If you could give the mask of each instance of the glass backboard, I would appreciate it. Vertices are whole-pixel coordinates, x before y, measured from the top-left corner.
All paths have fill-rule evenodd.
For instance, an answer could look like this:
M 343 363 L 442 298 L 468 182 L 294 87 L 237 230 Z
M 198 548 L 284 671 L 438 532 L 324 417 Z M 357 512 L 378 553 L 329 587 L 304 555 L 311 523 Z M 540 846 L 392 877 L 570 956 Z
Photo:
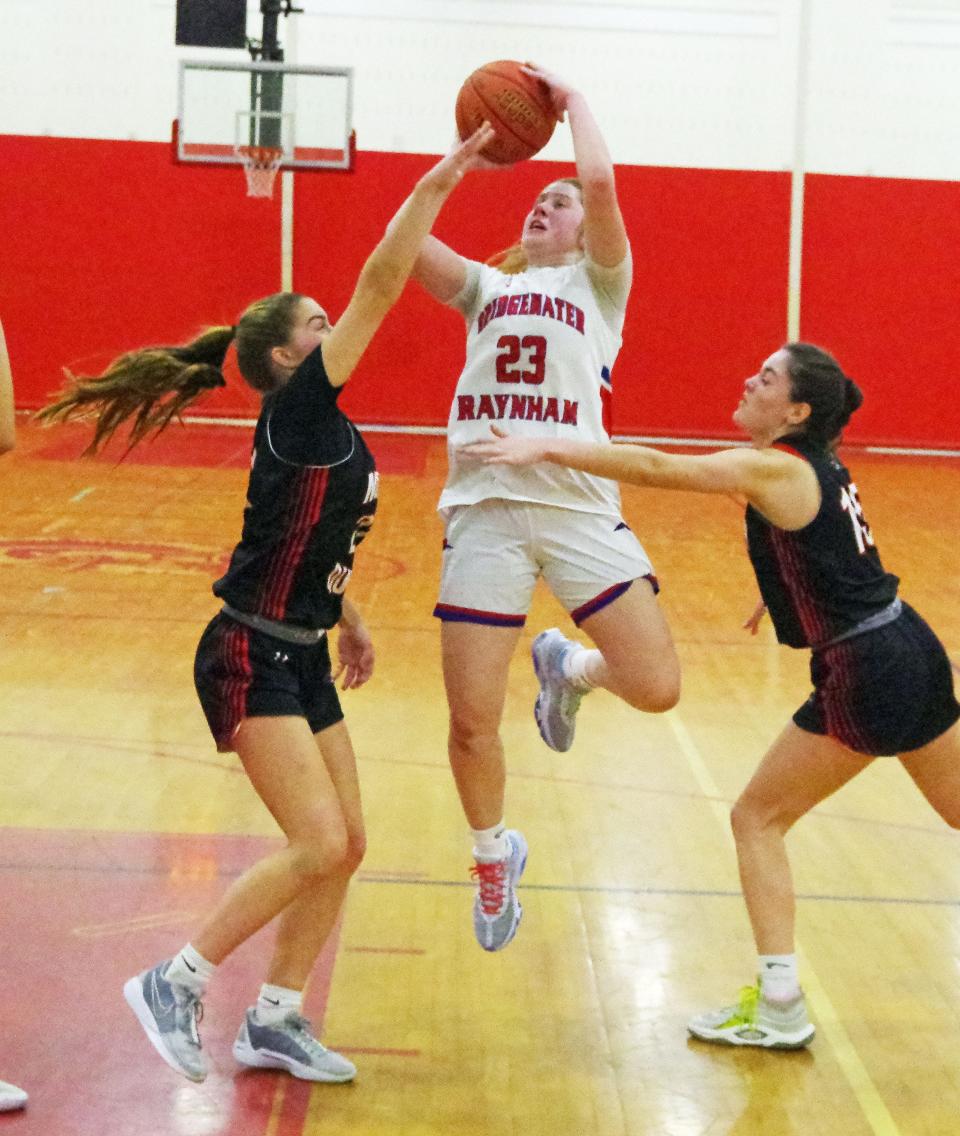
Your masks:
M 176 155 L 179 161 L 220 164 L 242 164 L 240 148 L 259 147 L 280 148 L 283 169 L 350 169 L 353 162 L 352 123 L 352 69 L 257 61 L 234 63 L 180 60 L 178 114 L 175 130 Z

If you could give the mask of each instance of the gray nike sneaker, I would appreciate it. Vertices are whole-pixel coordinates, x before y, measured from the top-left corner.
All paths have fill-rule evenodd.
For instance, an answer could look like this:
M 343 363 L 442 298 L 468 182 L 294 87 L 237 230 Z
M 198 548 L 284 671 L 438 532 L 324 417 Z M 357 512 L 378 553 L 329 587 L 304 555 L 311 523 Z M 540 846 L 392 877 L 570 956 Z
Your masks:
M 783 1004 L 764 999 L 758 984 L 741 989 L 739 1004 L 700 1014 L 690 1020 L 687 1027 L 690 1034 L 700 1040 L 733 1046 L 747 1046 L 791 1050 L 803 1048 L 811 1042 L 815 1033 L 815 1028 L 809 1019 L 803 993 Z
M 0 1081 L 0 1112 L 14 1111 L 25 1107 L 28 1101 L 28 1094 L 22 1089 L 8 1082 Z
M 233 1047 L 233 1055 L 239 1063 L 250 1067 L 280 1069 L 285 1070 L 297 1078 L 313 1082 L 339 1083 L 351 1081 L 356 1075 L 357 1069 L 349 1060 L 322 1045 L 313 1034 L 311 1024 L 307 1019 L 295 1013 L 288 1015 L 280 1024 L 262 1025 L 257 1021 L 255 1008 L 251 1007 L 247 1012 Z
M 565 657 L 580 645 L 567 638 L 555 627 L 538 634 L 533 643 L 531 650 L 534 667 L 540 686 L 534 709 L 535 717 L 542 738 L 551 749 L 562 753 L 569 750 L 574 740 L 575 720 L 584 692 L 578 691 L 564 675 L 563 664 Z
M 170 963 L 165 961 L 127 981 L 123 989 L 125 999 L 135 1014 L 151 1043 L 163 1059 L 175 1070 L 195 1082 L 203 1081 L 208 1074 L 196 1024 L 202 1019 L 202 1004 L 198 996 L 187 987 L 166 981 L 164 974 Z
M 475 864 L 471 871 L 478 884 L 473 909 L 474 932 L 478 943 L 487 951 L 498 951 L 508 945 L 515 935 L 522 917 L 522 908 L 516 893 L 516 885 L 523 873 L 527 861 L 528 849 L 524 836 L 516 830 L 508 830 L 504 834 L 510 845 L 510 853 L 505 859 L 490 861 L 475 856 Z

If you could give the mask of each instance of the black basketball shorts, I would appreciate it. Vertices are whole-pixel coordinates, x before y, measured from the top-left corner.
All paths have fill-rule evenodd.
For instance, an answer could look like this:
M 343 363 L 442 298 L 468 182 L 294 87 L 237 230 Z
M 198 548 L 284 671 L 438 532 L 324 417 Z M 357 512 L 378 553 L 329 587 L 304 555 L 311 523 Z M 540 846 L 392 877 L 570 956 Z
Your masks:
M 813 652 L 810 667 L 814 691 L 792 717 L 797 726 L 809 732 L 830 736 L 858 753 L 875 756 L 903 755 L 934 741 L 960 718 L 960 705 L 955 698 L 951 665 L 943 645 L 923 619 L 904 602 L 902 614 L 889 624 Z
M 332 674 L 327 636 L 311 645 L 293 644 L 241 624 L 221 612 L 216 615 L 204 631 L 197 648 L 194 670 L 195 687 L 219 752 L 233 750 L 233 736 L 242 720 L 249 717 L 298 716 L 306 719 L 312 732 L 316 733 L 342 720 L 343 714 Z

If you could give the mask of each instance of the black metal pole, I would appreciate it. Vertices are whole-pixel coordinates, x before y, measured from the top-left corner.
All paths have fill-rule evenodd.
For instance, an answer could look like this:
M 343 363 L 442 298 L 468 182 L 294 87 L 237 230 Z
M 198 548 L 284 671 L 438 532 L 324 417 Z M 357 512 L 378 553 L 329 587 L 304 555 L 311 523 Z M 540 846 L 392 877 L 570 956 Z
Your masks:
M 251 109 L 254 113 L 251 122 L 251 143 L 256 145 L 278 147 L 282 145 L 282 121 L 279 116 L 282 109 L 283 72 L 256 72 L 251 74 Z M 278 41 L 278 21 L 281 14 L 286 16 L 303 10 L 293 7 L 293 0 L 261 0 L 262 28 L 260 41 L 250 41 L 247 46 L 254 61 L 261 59 L 267 62 L 284 62 L 284 52 Z M 267 112 L 269 117 L 261 117 L 262 112 Z

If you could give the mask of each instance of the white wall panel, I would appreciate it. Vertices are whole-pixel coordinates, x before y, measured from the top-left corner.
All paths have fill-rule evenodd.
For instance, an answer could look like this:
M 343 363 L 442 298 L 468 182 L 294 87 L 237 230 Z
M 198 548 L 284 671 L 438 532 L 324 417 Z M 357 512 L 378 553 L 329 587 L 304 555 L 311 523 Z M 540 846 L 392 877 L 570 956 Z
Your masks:
M 434 152 L 453 135 L 453 103 L 462 78 L 482 63 L 495 58 L 531 58 L 571 79 L 587 93 L 617 161 L 625 163 L 779 169 L 789 164 L 793 141 L 783 125 L 792 121 L 792 83 L 783 84 L 782 74 L 794 75 L 795 0 L 697 5 L 472 3 L 467 0 L 411 3 L 326 3 L 306 1 L 307 11 L 298 34 L 298 51 L 303 62 L 323 54 L 322 62 L 352 62 L 357 68 L 357 128 L 361 147 Z M 568 132 L 561 130 L 542 156 L 563 159 L 571 157 Z M 362 16 L 335 15 L 353 9 L 367 13 Z
M 95 0 L 89 3 L 72 0 L 0 0 L 0 39 L 3 43 L 3 65 L 0 69 L 0 128 L 4 133 L 74 137 L 158 139 L 169 136 L 176 103 L 174 38 L 175 6 L 143 0 Z
M 491 58 L 532 57 L 569 76 L 588 93 L 619 161 L 672 165 L 778 168 L 788 163 L 791 89 L 779 76 L 791 72 L 796 0 L 688 0 L 684 3 L 528 2 L 521 0 L 399 0 L 388 2 L 302 0 L 295 35 L 283 18 L 280 29 L 290 57 L 304 63 L 352 65 L 357 73 L 355 123 L 361 148 L 437 153 L 452 136 L 452 104 L 461 81 L 470 70 Z M 174 0 L 99 0 L 91 7 L 72 0 L 0 0 L 0 20 L 8 53 L 0 80 L 3 132 L 155 140 L 166 139 L 175 110 L 177 60 L 184 55 L 202 57 L 210 51 L 174 47 Z M 569 157 L 567 134 L 560 131 L 544 157 Z M 248 31 L 260 34 L 259 3 L 249 3 Z M 212 52 L 223 59 L 245 59 L 244 52 Z
M 356 72 L 355 121 L 360 148 L 433 153 L 445 147 L 453 131 L 452 105 L 460 82 L 471 69 L 494 57 L 533 58 L 573 79 L 587 93 L 618 162 L 699 167 L 785 169 L 793 160 L 799 13 L 802 0 L 620 0 L 300 0 L 305 14 L 279 22 L 289 58 L 302 63 L 354 66 Z M 960 100 L 960 0 L 806 0 L 812 12 L 806 154 L 810 171 L 960 179 L 955 123 Z M 0 72 L 0 129 L 5 133 L 166 140 L 176 109 L 177 60 L 183 56 L 244 60 L 246 52 L 175 48 L 173 0 L 0 0 L 4 64 Z M 561 129 L 543 156 L 567 160 L 570 156 L 568 133 Z M 250 34 L 260 34 L 259 2 L 248 3 Z
M 957 145 L 957 116 L 960 105 L 960 2 L 949 0 L 906 3 L 901 0 L 815 0 L 813 14 L 807 154 L 810 169 L 823 172 L 898 177 L 960 179 L 960 149 Z

